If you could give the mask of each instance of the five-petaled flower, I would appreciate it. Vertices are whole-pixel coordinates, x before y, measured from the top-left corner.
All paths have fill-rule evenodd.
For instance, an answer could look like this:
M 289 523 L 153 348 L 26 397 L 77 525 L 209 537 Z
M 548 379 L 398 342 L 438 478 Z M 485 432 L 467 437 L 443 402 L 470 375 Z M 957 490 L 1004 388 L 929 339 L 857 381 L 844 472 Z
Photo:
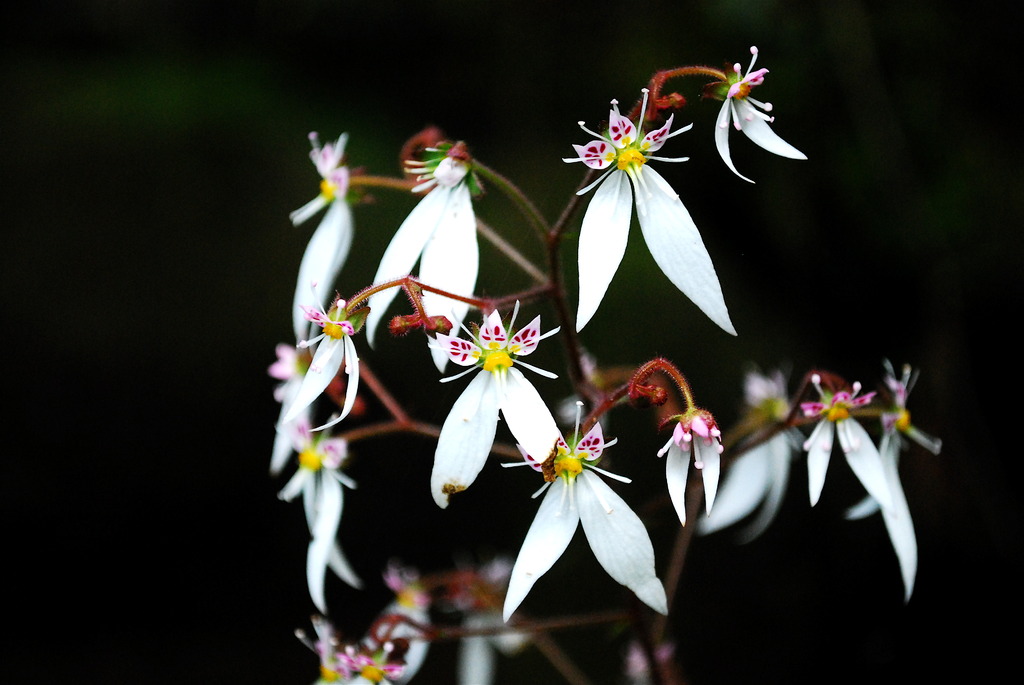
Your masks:
M 491 312 L 470 341 L 439 333 L 430 345 L 441 350 L 457 365 L 471 367 L 465 371 L 441 381 L 451 381 L 478 369 L 478 373 L 455 402 L 441 429 L 431 476 L 431 491 L 436 503 L 443 508 L 447 506 L 450 495 L 471 485 L 483 467 L 494 440 L 499 411 L 517 441 L 535 453 L 547 452 L 558 433 L 554 421 L 537 391 L 516 366 L 522 366 L 546 377 L 555 378 L 553 374 L 526 363 L 521 358 L 535 351 L 539 341 L 557 332 L 557 328 L 542 334 L 540 330 L 540 316 L 535 317 L 526 327 L 516 331 L 512 328 L 519 306 L 517 302 L 507 328 L 496 310 Z
M 724 101 L 717 120 L 715 135 L 717 149 L 723 160 L 734 173 L 749 182 L 754 182 L 738 172 L 731 159 L 728 140 L 730 124 L 742 132 L 757 145 L 777 155 L 792 159 L 806 159 L 805 155 L 776 134 L 768 124 L 775 119 L 766 113 L 772 110 L 772 104 L 749 97 L 753 88 L 762 84 L 768 69 L 752 70 L 758 54 L 758 48 L 751 46 L 752 59 L 746 73 L 741 76 L 741 67 L 738 63 L 733 66 L 732 73 L 727 73 L 725 82 L 709 84 L 709 90 L 713 93 L 718 90 L 718 95 L 711 95 Z
M 892 506 L 892 498 L 880 455 L 867 432 L 851 415 L 851 411 L 869 404 L 876 393 L 872 392 L 857 397 L 862 387 L 857 381 L 852 385 L 852 392 L 844 390 L 836 392 L 822 388 L 820 374 L 814 374 L 811 379 L 822 401 L 801 403 L 800 407 L 806 417 L 818 416 L 820 419 L 803 445 L 803 449 L 808 452 L 807 461 L 810 502 L 812 506 L 816 504 L 822 491 L 835 436 L 838 432 L 840 446 L 852 471 L 867 491 L 883 508 Z
M 468 154 L 463 143 L 428 149 L 426 161 L 420 163 L 409 162 L 406 167 L 419 174 L 420 184 L 413 188 L 414 193 L 430 191 L 415 207 L 398 229 L 383 255 L 374 278 L 375 284 L 408 276 L 419 259 L 419 279 L 429 285 L 457 295 L 470 296 L 475 288 L 479 266 L 476 221 L 472 205 L 473 190 L 477 188 Z M 468 310 L 468 304 L 431 292 L 423 292 L 423 305 L 428 317 L 447 316 L 455 327 L 461 324 Z M 367 320 L 367 340 L 373 345 L 376 330 L 386 313 L 387 308 L 398 292 L 398 288 L 387 288 L 371 296 L 369 303 L 371 312 Z M 431 351 L 438 370 L 443 370 L 448 359 L 441 351 Z
M 307 306 L 324 306 L 324 301 L 317 299 L 315 285 L 320 285 L 324 292 L 328 292 L 347 257 L 352 241 L 353 223 L 351 210 L 345 198 L 349 183 L 349 170 L 343 163 L 347 134 L 342 134 L 336 142 L 320 145 L 317 133 L 309 133 L 312 149 L 310 156 L 321 178 L 320 192 L 314 199 L 290 214 L 291 221 L 297 227 L 325 207 L 329 208 L 308 243 L 300 263 L 292 311 L 296 340 L 300 341 L 309 336 L 309 322 L 303 314 Z
M 306 420 L 300 419 L 286 427 L 293 440 L 294 449 L 298 454 L 299 468 L 278 494 L 282 499 L 290 501 L 301 494 L 311 538 L 307 553 L 307 580 L 309 592 L 315 606 L 323 613 L 327 613 L 324 589 L 326 569 L 330 568 L 349 585 L 359 589 L 362 583 L 343 554 L 336 540 L 343 509 L 343 486 L 355 489 L 355 483 L 341 469 L 348 457 L 347 442 L 339 438 L 328 438 L 325 433 L 312 431 Z
M 714 322 L 730 334 L 735 334 L 713 264 L 692 218 L 668 182 L 654 170 L 646 167 L 647 160 L 684 161 L 688 158 L 665 158 L 652 155 L 671 137 L 688 130 L 692 125 L 670 132 L 673 115 L 659 128 L 644 134 L 642 130 L 649 91 L 644 90 L 641 112 L 636 124 L 619 113 L 617 102 L 613 100 L 606 134 L 598 135 L 580 123 L 581 128 L 598 139 L 585 145 L 573 145 L 578 156 L 563 161 L 582 162 L 591 169 L 606 171 L 596 182 L 577 192 L 582 195 L 600 183 L 589 205 L 581 225 L 578 252 L 579 276 L 579 300 L 576 327 L 580 331 L 596 312 L 621 261 L 626 248 L 634 195 L 642 234 L 655 261 L 672 283 L 689 298 Z
M 658 452 L 659 457 L 668 453 L 666 460 L 666 478 L 671 500 L 681 523 L 686 524 L 685 494 L 687 477 L 692 455 L 696 469 L 702 470 L 706 513 L 710 514 L 716 495 L 721 469 L 721 454 L 723 450 L 720 431 L 712 415 L 704 410 L 695 409 L 680 417 L 674 428 L 672 437 Z
M 632 590 L 640 600 L 662 614 L 667 614 L 667 599 L 663 586 L 656 576 L 653 546 L 642 522 L 623 499 L 600 478 L 597 473 L 626 482 L 630 481 L 596 466 L 605 448 L 616 441 L 605 442 L 599 422 L 581 439 L 577 427 L 570 444 L 559 434 L 547 453 L 541 462 L 520 445 L 526 463 L 544 475 L 545 484 L 533 497 L 547 490 L 525 539 L 512 571 L 503 611 L 503 620 L 508 621 L 535 583 L 562 555 L 581 523 L 595 557 L 613 579 Z
M 333 425 L 349 414 L 355 402 L 359 378 L 358 357 L 352 337 L 365 320 L 366 309 L 359 309 L 351 313 L 347 310 L 345 300 L 338 297 L 327 311 L 310 307 L 304 307 L 307 319 L 321 328 L 323 332 L 316 337 L 299 342 L 299 347 L 317 346 L 309 367 L 281 422 L 287 423 L 299 416 L 325 390 L 344 364 L 347 379 L 345 400 L 340 414 L 323 425 L 320 429 Z

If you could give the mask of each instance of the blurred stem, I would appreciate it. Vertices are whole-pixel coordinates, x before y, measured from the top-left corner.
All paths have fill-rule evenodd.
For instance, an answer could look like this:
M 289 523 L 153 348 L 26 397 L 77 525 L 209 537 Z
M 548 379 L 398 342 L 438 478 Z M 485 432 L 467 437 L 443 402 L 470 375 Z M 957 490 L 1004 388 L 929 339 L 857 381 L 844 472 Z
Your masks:
M 548 279 L 545 274 L 488 225 L 477 219 L 477 232 L 486 239 L 535 281 L 539 284 L 547 285 Z
M 547 222 L 536 207 L 529 199 L 513 182 L 474 158 L 473 163 L 473 170 L 496 187 L 517 206 L 535 231 L 542 241 L 550 229 Z

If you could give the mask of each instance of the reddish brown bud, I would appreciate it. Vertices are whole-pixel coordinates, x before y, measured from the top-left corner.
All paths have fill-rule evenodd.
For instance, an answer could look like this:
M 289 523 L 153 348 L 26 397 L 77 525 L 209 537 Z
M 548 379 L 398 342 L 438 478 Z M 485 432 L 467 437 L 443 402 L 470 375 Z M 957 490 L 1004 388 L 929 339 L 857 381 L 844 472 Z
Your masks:
M 419 315 L 414 314 L 404 315 L 393 317 L 387 326 L 392 336 L 399 337 L 404 336 L 414 330 L 423 326 L 423 321 Z
M 631 402 L 635 407 L 644 408 L 651 406 L 660 406 L 666 403 L 668 399 L 668 394 L 665 388 L 654 385 L 638 384 L 634 383 L 629 386 L 629 395 Z
M 445 334 L 449 334 L 453 326 L 450 320 L 443 316 L 437 316 L 429 318 L 425 328 L 429 331 Z

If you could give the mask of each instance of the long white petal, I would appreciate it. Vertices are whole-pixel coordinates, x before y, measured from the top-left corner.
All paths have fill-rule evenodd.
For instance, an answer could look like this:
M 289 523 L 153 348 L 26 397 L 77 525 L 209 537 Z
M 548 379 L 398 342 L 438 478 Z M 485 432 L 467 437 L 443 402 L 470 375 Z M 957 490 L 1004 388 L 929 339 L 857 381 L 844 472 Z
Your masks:
M 905 591 L 905 601 L 909 601 L 914 589 L 918 558 L 918 551 L 915 531 L 904 491 L 900 482 L 898 471 L 898 461 L 899 441 L 893 434 L 887 434 L 883 437 L 880 452 L 884 465 L 889 488 L 892 498 L 892 506 L 882 509 L 882 516 L 899 563 Z
M 494 681 L 495 655 L 494 650 L 488 638 L 483 636 L 473 636 L 461 639 L 459 647 L 457 673 L 459 685 L 489 685 Z M 491 628 L 496 627 L 487 617 L 476 614 L 469 614 L 463 622 L 463 628 L 471 630 L 481 628 Z
M 438 189 L 429 193 L 417 204 L 399 227 L 385 251 L 373 280 L 375 284 L 409 275 L 443 216 L 448 197 L 447 189 Z M 365 324 L 368 343 L 373 345 L 377 327 L 384 318 L 388 306 L 399 292 L 399 288 L 390 288 L 372 296 L 368 303 L 371 310 Z
M 542 501 L 512 570 L 503 610 L 503 619 L 507 621 L 525 598 L 536 581 L 551 568 L 567 547 L 575 532 L 580 518 L 578 510 L 569 506 L 565 480 L 560 478 L 553 483 Z
M 763 501 L 771 485 L 770 450 L 771 440 L 759 445 L 734 460 L 727 470 L 718 493 L 714 513 L 706 517 L 699 519 L 697 531 L 701 534 L 709 534 L 733 525 L 753 512 Z
M 357 397 L 359 381 L 359 360 L 357 351 L 351 337 L 345 336 L 342 341 L 344 352 L 344 365 L 347 378 L 345 398 L 341 412 L 322 425 L 314 429 L 318 431 L 331 427 L 341 421 L 349 414 L 355 403 Z
M 328 561 L 328 565 L 335 574 L 352 587 L 358 589 L 362 589 L 362 581 L 355 572 L 347 558 L 342 551 L 339 545 L 335 544 L 332 549 Z
M 645 603 L 659 613 L 668 614 L 667 600 L 663 586 L 655 574 L 654 550 L 645 527 L 633 510 L 598 476 L 585 470 L 577 476 L 577 504 L 581 521 L 591 547 L 599 562 L 612 578 L 629 588 Z
M 757 145 L 772 153 L 786 158 L 803 160 L 808 159 L 805 155 L 776 134 L 762 117 L 758 115 L 753 105 L 743 100 L 739 100 L 736 104 L 740 115 L 739 121 L 742 132 Z
M 719 112 L 716 123 L 715 134 L 715 140 L 717 149 L 721 157 L 730 170 L 744 180 L 753 183 L 753 181 L 739 173 L 732 162 L 729 148 L 730 122 L 731 105 L 730 100 L 727 98 Z
M 312 530 L 312 536 L 307 555 L 307 582 L 311 598 L 314 604 L 321 613 L 327 613 L 324 591 L 324 582 L 329 559 L 336 542 L 335 537 L 340 523 L 343 499 L 341 484 L 333 477 L 320 478 L 318 496 L 316 504 L 316 521 Z
M 581 226 L 578 250 L 579 292 L 579 304 L 576 323 L 577 330 L 582 330 L 596 312 L 621 261 L 627 244 L 632 208 L 632 196 L 628 176 L 623 172 L 616 171 L 610 174 L 601 184 L 591 199 Z
M 336 375 L 344 360 L 346 347 L 342 339 L 326 338 L 319 343 L 308 370 L 303 378 L 302 383 L 283 420 L 285 424 L 297 418 L 315 400 L 320 396 Z
M 760 510 L 755 518 L 738 535 L 738 542 L 743 543 L 750 542 L 764 532 L 774 519 L 780 508 L 786 493 L 789 475 L 794 453 L 794 443 L 790 436 L 785 434 L 781 434 L 768 442 L 772 449 L 769 461 L 771 473 L 769 489 Z
M 647 199 L 645 212 L 639 215 L 641 229 L 652 256 L 669 280 L 715 323 L 728 333 L 736 335 L 711 258 L 690 215 L 668 183 L 652 168 L 643 168 L 642 175 L 651 194 Z
M 681 524 L 686 525 L 686 511 L 685 500 L 686 484 L 689 468 L 691 454 L 689 450 L 683 450 L 673 442 L 666 457 L 666 480 L 671 500 Z
M 889 478 L 883 465 L 881 457 L 870 436 L 864 428 L 854 419 L 845 419 L 840 430 L 846 430 L 853 441 L 853 448 L 844 454 L 851 469 L 869 494 L 885 509 L 893 507 L 893 497 L 890 491 Z
M 479 371 L 454 404 L 442 427 L 439 437 L 431 477 L 431 493 L 438 506 L 447 508 L 449 495 L 469 487 L 483 468 L 493 443 L 498 416 L 500 399 L 494 376 L 491 372 Z
M 459 295 L 471 296 L 475 288 L 479 269 L 479 254 L 475 220 L 469 187 L 463 183 L 448 191 L 449 197 L 437 229 L 424 248 L 419 267 L 419 277 L 425 283 Z M 467 303 L 456 301 L 431 292 L 424 292 L 423 297 L 424 308 L 429 316 L 445 315 L 452 319 L 453 327 L 456 331 L 464 319 L 469 307 Z M 449 356 L 442 350 L 432 348 L 431 353 L 439 371 L 444 371 Z
M 559 431 L 550 411 L 535 388 L 517 368 L 511 368 L 508 372 L 505 397 L 502 403 L 501 411 L 506 423 L 516 440 L 528 453 L 539 461 L 543 460 L 553 448 L 560 435 Z
M 705 504 L 706 514 L 710 514 L 714 504 L 718 488 L 721 470 L 721 460 L 720 455 L 714 445 L 708 446 L 701 441 L 700 445 L 695 444 L 693 449 L 700 450 L 700 458 L 703 464 L 701 471 L 705 494 Z
M 804 445 L 808 452 L 807 461 L 809 494 L 811 507 L 815 505 L 820 497 L 824 485 L 826 473 L 834 440 L 834 423 L 827 420 L 821 420 L 815 427 Z
M 333 299 L 333 286 L 338 273 L 347 258 L 352 239 L 352 219 L 351 210 L 346 202 L 340 200 L 332 203 L 308 243 L 300 264 L 293 304 L 293 323 L 296 340 L 300 341 L 308 337 L 311 323 L 305 318 L 301 305 L 317 308 L 325 307 L 327 302 Z M 314 294 L 314 283 L 318 286 Z

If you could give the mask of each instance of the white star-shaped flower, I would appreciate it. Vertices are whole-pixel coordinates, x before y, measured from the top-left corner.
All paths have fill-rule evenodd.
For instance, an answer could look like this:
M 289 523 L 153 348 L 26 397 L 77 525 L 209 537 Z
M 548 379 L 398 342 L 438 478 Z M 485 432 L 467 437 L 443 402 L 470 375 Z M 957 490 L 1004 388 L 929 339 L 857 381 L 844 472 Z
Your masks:
M 753 71 L 758 52 L 756 47 L 751 47 L 752 58 L 746 74 L 740 77 L 741 68 L 739 64 L 734 65 L 732 74 L 728 74 L 728 89 L 725 93 L 724 102 L 717 119 L 715 135 L 716 146 L 722 159 L 733 172 L 741 178 L 752 183 L 754 182 L 738 172 L 731 159 L 728 140 L 730 124 L 743 133 L 756 144 L 766 150 L 780 156 L 793 159 L 807 159 L 805 155 L 776 134 L 768 124 L 775 119 L 766 113 L 772 111 L 772 105 L 749 97 L 752 88 L 761 85 L 768 70 L 763 68 Z
M 345 199 L 349 182 L 349 169 L 342 164 L 348 134 L 341 135 L 336 142 L 320 145 L 316 132 L 309 134 L 312 149 L 310 156 L 321 178 L 319 195 L 299 209 L 290 214 L 291 222 L 298 227 L 325 207 L 329 208 L 310 239 L 301 260 L 293 303 L 293 324 L 297 342 L 309 337 L 310 324 L 303 314 L 304 307 L 323 307 L 326 302 L 316 299 L 316 290 L 310 287 L 318 283 L 323 289 L 319 292 L 328 292 L 347 257 L 352 242 L 353 224 L 351 210 Z
M 358 589 L 363 585 L 335 541 L 343 510 L 343 486 L 355 489 L 355 483 L 341 469 L 347 458 L 347 442 L 339 438 L 329 438 L 323 433 L 313 432 L 306 420 L 299 420 L 288 426 L 300 467 L 278 494 L 283 500 L 290 501 L 301 494 L 304 511 L 312 538 L 307 551 L 307 582 L 311 598 L 319 611 L 327 613 L 324 586 L 327 567 L 350 585 Z
M 716 495 L 721 469 L 721 461 L 720 456 L 723 450 L 721 442 L 721 433 L 710 414 L 699 410 L 693 414 L 683 417 L 676 424 L 671 438 L 658 453 L 659 457 L 668 454 L 666 461 L 666 478 L 671 500 L 681 523 L 685 526 L 686 520 L 685 495 L 687 478 L 692 455 L 696 469 L 701 470 L 705 494 L 705 503 L 706 513 L 710 514 Z
M 713 321 L 726 331 L 735 335 L 715 269 L 694 222 L 671 186 L 655 170 L 645 167 L 648 160 L 684 161 L 688 158 L 658 158 L 650 154 L 660 149 L 668 138 L 688 130 L 692 125 L 670 133 L 673 116 L 660 128 L 646 134 L 642 131 L 648 91 L 644 89 L 644 98 L 640 116 L 635 124 L 619 113 L 616 101 L 612 101 L 607 132 L 602 136 L 581 126 L 598 140 L 584 145 L 573 145 L 579 157 L 562 160 L 568 162 L 582 162 L 591 169 L 608 170 L 596 182 L 578 192 L 582 194 L 599 185 L 585 213 L 580 232 L 578 255 L 580 291 L 576 327 L 580 331 L 596 312 L 624 255 L 635 196 L 641 232 L 655 261 L 672 283 L 689 298 Z
M 577 431 L 570 446 L 560 434 L 544 462 L 538 462 L 520 445 L 527 464 L 544 474 L 546 483 L 533 497 L 547 490 L 513 567 L 503 610 L 503 618 L 507 622 L 540 577 L 545 574 L 562 555 L 581 523 L 595 557 L 612 578 L 634 592 L 638 598 L 660 613 L 667 614 L 667 600 L 663 586 L 656 576 L 653 546 L 642 522 L 623 499 L 602 480 L 598 473 L 625 482 L 629 480 L 610 473 L 596 466 L 605 448 L 616 441 L 605 443 L 600 424 L 596 424 L 581 440 Z
M 478 368 L 479 372 L 455 402 L 441 429 L 431 476 L 431 491 L 436 503 L 442 508 L 447 507 L 450 495 L 469 487 L 482 469 L 494 440 L 499 410 L 517 442 L 538 453 L 549 449 L 558 433 L 554 421 L 537 391 L 516 366 L 522 366 L 549 378 L 557 376 L 524 362 L 521 358 L 533 352 L 541 340 L 557 332 L 558 327 L 542 335 L 539 316 L 518 332 L 512 329 L 518 309 L 518 301 L 507 329 L 496 309 L 490 313 L 471 341 L 439 333 L 431 344 L 456 364 L 472 368 L 442 381 L 454 380 Z
M 400 226 L 386 249 L 374 278 L 375 284 L 408 276 L 419 260 L 419 279 L 427 284 L 458 295 L 471 296 L 475 287 L 479 266 L 479 259 L 475 217 L 469 180 L 470 164 L 464 160 L 444 154 L 416 166 L 422 181 L 412 192 L 429 191 Z M 423 305 L 428 316 L 447 316 L 455 327 L 461 324 L 468 310 L 468 304 L 446 298 L 436 293 L 423 292 Z M 371 296 L 369 300 L 370 313 L 367 319 L 367 340 L 373 345 L 375 333 L 398 289 L 389 288 Z M 439 370 L 443 371 L 448 358 L 440 351 L 432 350 L 433 358 Z

